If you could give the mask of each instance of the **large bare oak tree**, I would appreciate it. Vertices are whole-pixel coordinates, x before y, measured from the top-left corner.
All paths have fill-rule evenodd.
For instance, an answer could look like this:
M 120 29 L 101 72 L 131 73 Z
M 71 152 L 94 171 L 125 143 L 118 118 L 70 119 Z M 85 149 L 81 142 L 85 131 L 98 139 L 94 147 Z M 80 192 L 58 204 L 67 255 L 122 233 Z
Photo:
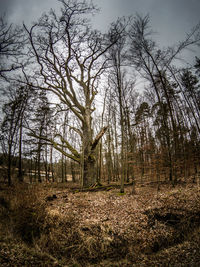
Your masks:
M 70 158 L 81 164 L 83 172 L 82 178 L 82 185 L 87 186 L 96 182 L 95 159 L 95 150 L 98 143 L 108 127 L 103 127 L 95 137 L 94 135 L 92 118 L 94 110 L 94 99 L 98 92 L 98 86 L 100 77 L 108 66 L 109 59 L 105 56 L 110 47 L 117 41 L 117 37 L 116 30 L 113 29 L 112 34 L 107 35 L 103 35 L 99 32 L 91 29 L 88 18 L 92 14 L 98 10 L 92 4 L 88 4 L 87 1 L 67 1 L 61 0 L 62 6 L 60 16 L 51 10 L 48 15 L 43 15 L 37 24 L 33 25 L 30 30 L 24 25 L 29 38 L 30 48 L 30 54 L 36 63 L 36 71 L 37 79 L 35 79 L 36 83 L 32 81 L 32 86 L 48 91 L 54 94 L 59 100 L 63 104 L 72 112 L 80 123 L 81 127 L 72 129 L 78 133 L 81 139 L 82 146 L 78 152 L 67 140 L 64 140 L 62 136 L 57 136 L 57 139 L 44 138 L 52 144 L 56 149 Z

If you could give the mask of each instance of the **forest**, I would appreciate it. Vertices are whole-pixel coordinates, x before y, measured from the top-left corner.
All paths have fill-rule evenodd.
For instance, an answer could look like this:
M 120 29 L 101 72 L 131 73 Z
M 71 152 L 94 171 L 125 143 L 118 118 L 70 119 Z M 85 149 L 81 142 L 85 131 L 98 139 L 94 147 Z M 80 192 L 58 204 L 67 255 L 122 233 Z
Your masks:
M 119 18 L 109 26 L 106 33 L 93 28 L 91 20 L 99 9 L 89 1 L 61 0 L 62 8 L 57 13 L 51 9 L 31 25 L 15 25 L 8 22 L 6 15 L 0 17 L 0 89 L 2 110 L 0 112 L 0 266 L 200 266 L 200 58 L 198 54 L 200 43 L 200 24 L 194 25 L 190 32 L 185 32 L 185 38 L 177 43 L 162 48 L 151 26 L 150 15 L 137 15 Z

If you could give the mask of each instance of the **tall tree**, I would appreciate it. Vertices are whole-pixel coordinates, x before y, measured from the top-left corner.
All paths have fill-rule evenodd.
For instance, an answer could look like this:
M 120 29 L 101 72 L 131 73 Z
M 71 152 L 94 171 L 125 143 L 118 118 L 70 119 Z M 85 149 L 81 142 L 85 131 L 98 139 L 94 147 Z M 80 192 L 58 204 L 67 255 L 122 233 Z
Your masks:
M 172 129 L 172 141 L 167 134 L 166 137 L 170 166 L 170 180 L 172 180 L 172 174 L 173 170 L 172 161 L 176 167 L 176 160 L 178 152 L 178 120 L 174 111 L 174 103 L 175 94 L 173 86 L 170 83 L 169 68 L 176 59 L 179 54 L 186 48 L 195 44 L 198 44 L 200 37 L 199 39 L 200 26 L 198 25 L 188 34 L 184 40 L 177 45 L 162 50 L 158 48 L 156 43 L 152 38 L 152 32 L 149 28 L 149 16 L 142 17 L 140 16 L 136 16 L 130 28 L 129 36 L 130 38 L 130 64 L 134 65 L 136 68 L 145 79 L 151 83 L 152 87 L 151 87 L 156 96 L 162 118 L 162 123 L 165 130 Z M 175 176 L 176 179 L 176 172 L 174 172 Z
M 92 117 L 94 109 L 94 100 L 97 93 L 99 78 L 107 66 L 108 60 L 104 56 L 110 47 L 117 41 L 118 34 L 114 28 L 111 40 L 97 31 L 90 28 L 87 17 L 98 10 L 91 4 L 89 4 L 85 1 L 80 2 L 75 0 L 69 1 L 61 0 L 62 5 L 61 14 L 57 15 L 52 9 L 48 15 L 43 15 L 37 24 L 33 25 L 30 30 L 24 25 L 29 39 L 31 56 L 35 57 L 37 68 L 38 77 L 37 84 L 32 81 L 35 86 L 52 93 L 65 105 L 66 105 L 81 123 L 81 129 L 73 129 L 79 133 L 82 143 L 81 152 L 76 150 L 67 140 L 63 141 L 68 152 L 62 151 L 62 143 L 46 138 L 45 139 L 53 144 L 55 148 L 68 157 L 82 164 L 83 172 L 83 185 L 87 186 L 94 183 L 96 175 L 95 166 L 95 150 L 98 143 L 108 127 L 103 127 L 98 134 L 94 137 L 92 121 Z
M 31 133 L 33 133 L 39 137 L 34 139 L 35 146 L 34 151 L 36 152 L 37 166 L 37 174 L 38 182 L 42 182 L 41 174 L 42 158 L 42 154 L 45 149 L 47 149 L 47 143 L 44 139 L 51 134 L 52 136 L 52 133 L 50 133 L 51 128 L 49 127 L 52 125 L 53 121 L 52 122 L 53 114 L 53 110 L 50 109 L 50 105 L 45 91 L 40 91 L 36 96 L 34 103 L 35 106 L 33 115 L 28 126 L 27 127 Z
M 18 26 L 14 27 L 13 25 L 8 23 L 5 15 L 1 17 L 0 18 L 0 78 L 3 78 L 7 80 L 7 76 L 10 72 L 19 68 L 22 66 L 22 61 L 20 57 L 23 53 L 23 49 L 25 42 L 24 43 L 24 38 L 23 29 L 19 28 Z
M 4 143 L 5 152 L 7 159 L 7 170 L 8 184 L 11 185 L 11 168 L 12 160 L 15 151 L 18 145 L 18 161 L 19 163 L 18 168 L 19 170 L 18 177 L 21 182 L 23 180 L 22 173 L 22 139 L 23 131 L 25 116 L 25 111 L 27 110 L 28 102 L 31 96 L 31 89 L 28 85 L 24 87 L 20 86 L 14 89 L 7 86 L 8 91 L 10 91 L 9 99 L 8 103 L 5 104 L 3 108 L 4 118 L 1 126 L 2 136 L 2 140 Z
M 110 78 L 110 82 L 113 84 L 117 102 L 118 102 L 119 108 L 119 117 L 121 132 L 121 184 L 120 193 L 124 193 L 125 168 L 125 119 L 124 108 L 125 110 L 124 97 L 126 88 L 126 84 L 125 69 L 124 70 L 123 66 L 125 63 L 125 54 L 126 36 L 126 32 L 123 30 L 121 35 L 120 38 L 116 44 L 114 44 L 110 50 L 110 59 L 111 57 L 113 67 L 112 68 Z M 118 27 L 124 30 L 126 23 L 127 22 L 120 20 L 118 22 Z

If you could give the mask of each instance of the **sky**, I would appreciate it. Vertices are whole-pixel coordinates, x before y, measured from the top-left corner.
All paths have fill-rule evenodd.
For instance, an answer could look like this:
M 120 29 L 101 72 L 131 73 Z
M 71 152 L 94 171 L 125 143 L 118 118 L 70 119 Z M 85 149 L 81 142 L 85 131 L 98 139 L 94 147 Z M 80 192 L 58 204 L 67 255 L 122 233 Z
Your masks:
M 166 47 L 184 39 L 185 34 L 191 30 L 196 24 L 200 22 L 200 0 L 92 0 L 101 10 L 99 14 L 97 14 L 93 20 L 94 24 L 94 28 L 104 31 L 109 27 L 110 23 L 114 21 L 119 17 L 133 15 L 137 13 L 141 15 L 145 15 L 149 14 L 151 26 L 153 31 L 156 32 L 156 39 L 159 43 L 161 47 Z M 44 12 L 48 12 L 52 7 L 57 12 L 60 8 L 60 2 L 57 0 L 0 0 L 0 15 L 6 13 L 10 21 L 19 24 L 23 22 L 27 25 L 30 26 L 32 22 L 37 20 Z M 199 54 L 195 53 L 194 56 Z
M 183 39 L 187 31 L 188 33 L 200 20 L 200 0 L 93 0 L 93 2 L 99 6 L 101 10 L 99 14 L 94 19 L 94 27 L 103 31 L 108 27 L 111 22 L 122 16 L 130 15 L 134 15 L 137 13 L 144 15 L 149 14 L 152 28 L 157 34 L 156 38 L 162 46 L 167 46 Z M 47 12 L 51 8 L 58 11 L 60 7 L 60 2 L 56 0 L 0 0 L 0 13 L 6 13 L 11 21 L 16 22 L 20 24 L 23 21 L 29 25 L 40 17 L 42 13 Z

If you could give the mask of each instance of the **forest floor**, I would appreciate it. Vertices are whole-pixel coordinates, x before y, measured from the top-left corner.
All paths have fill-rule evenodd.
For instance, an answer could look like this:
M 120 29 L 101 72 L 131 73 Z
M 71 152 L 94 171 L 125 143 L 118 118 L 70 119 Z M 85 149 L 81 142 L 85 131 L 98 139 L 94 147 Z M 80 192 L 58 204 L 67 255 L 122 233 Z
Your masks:
M 119 194 L 119 189 L 110 187 L 105 190 L 93 192 L 81 192 L 66 185 L 19 185 L 9 188 L 0 185 L 0 266 L 28 266 L 53 266 L 57 267 L 66 266 L 94 266 L 171 266 L 175 267 L 182 266 L 200 266 L 200 191 L 195 184 L 180 184 L 173 187 L 167 184 L 162 184 L 158 193 L 156 186 L 136 186 L 136 192 L 133 196 L 131 186 L 125 188 L 125 194 Z

